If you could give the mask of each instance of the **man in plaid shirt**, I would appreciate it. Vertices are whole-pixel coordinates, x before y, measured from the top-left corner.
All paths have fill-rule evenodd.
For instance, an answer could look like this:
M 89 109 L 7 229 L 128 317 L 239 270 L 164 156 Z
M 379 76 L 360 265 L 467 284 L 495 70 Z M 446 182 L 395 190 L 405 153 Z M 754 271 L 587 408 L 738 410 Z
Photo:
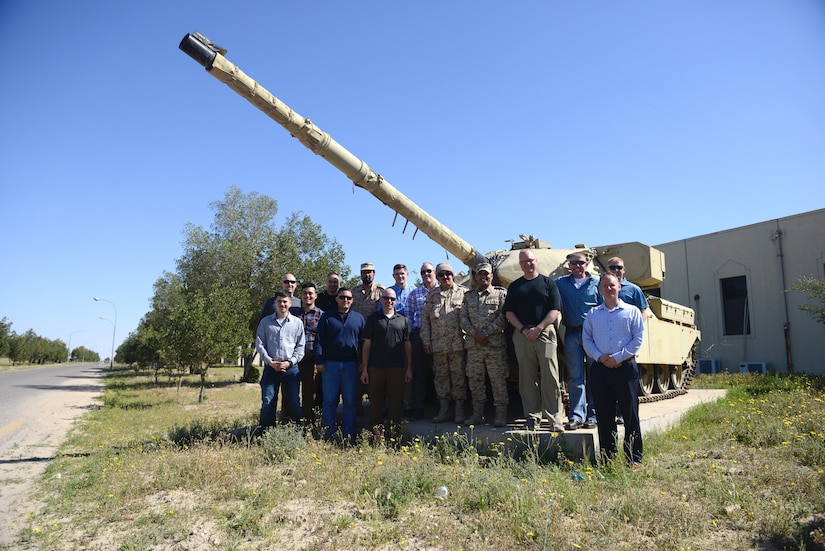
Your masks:
M 311 282 L 304 282 L 301 287 L 301 307 L 290 307 L 290 313 L 300 319 L 304 325 L 305 333 L 305 353 L 298 365 L 301 379 L 301 400 L 303 413 L 306 420 L 311 421 L 315 419 L 315 408 L 322 405 L 321 374 L 316 374 L 314 364 L 314 349 L 317 331 L 317 325 L 323 311 L 315 305 L 317 290 L 315 284 Z
M 434 266 L 426 262 L 421 265 L 420 274 L 423 284 L 410 292 L 405 301 L 404 315 L 409 318 L 411 326 L 411 340 L 413 351 L 413 382 L 405 385 L 404 402 L 405 415 L 416 420 L 422 416 L 422 410 L 428 394 L 433 395 L 435 390 L 428 390 L 433 386 L 432 357 L 424 352 L 423 345 L 420 335 L 421 320 L 425 302 L 428 294 L 437 284 Z

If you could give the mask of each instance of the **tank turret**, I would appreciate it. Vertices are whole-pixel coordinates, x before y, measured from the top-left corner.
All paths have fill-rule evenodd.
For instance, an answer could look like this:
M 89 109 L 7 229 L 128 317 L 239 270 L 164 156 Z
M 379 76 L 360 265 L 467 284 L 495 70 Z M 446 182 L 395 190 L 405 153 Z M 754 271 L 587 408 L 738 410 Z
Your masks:
M 207 72 L 228 86 L 284 128 L 305 146 L 341 171 L 357 186 L 366 190 L 417 228 L 472 270 L 480 263 L 488 262 L 493 266 L 496 283 L 506 286 L 522 275 L 518 260 L 518 250 L 532 248 L 537 258 L 539 270 L 546 275 L 559 276 L 566 274 L 566 256 L 575 251 L 586 251 L 593 259 L 592 272 L 602 274 L 608 258 L 621 256 L 628 264 L 627 278 L 646 290 L 656 289 L 662 284 L 665 271 L 664 254 L 652 247 L 638 242 L 589 248 L 583 244 L 567 249 L 556 249 L 532 235 L 521 235 L 509 250 L 498 250 L 483 254 L 413 202 L 367 165 L 307 118 L 300 115 L 224 57 L 226 51 L 198 32 L 186 34 L 179 45 L 180 49 L 206 68 Z M 646 322 L 645 342 L 638 358 L 641 371 L 642 394 L 676 392 L 683 393 L 695 368 L 699 334 L 693 323 L 693 310 L 661 299 L 651 300 L 652 314 Z

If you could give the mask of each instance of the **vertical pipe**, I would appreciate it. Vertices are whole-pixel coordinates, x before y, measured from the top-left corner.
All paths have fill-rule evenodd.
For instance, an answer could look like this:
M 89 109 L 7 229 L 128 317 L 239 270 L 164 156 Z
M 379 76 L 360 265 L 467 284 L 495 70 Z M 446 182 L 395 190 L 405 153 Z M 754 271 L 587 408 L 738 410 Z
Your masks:
M 771 238 L 777 245 L 777 254 L 779 266 L 781 287 L 780 291 L 782 298 L 784 319 L 783 328 L 786 358 L 787 372 L 794 373 L 790 336 L 790 329 L 789 314 L 786 287 L 784 256 L 782 243 L 783 231 L 778 227 L 779 222 L 777 219 L 777 227 Z

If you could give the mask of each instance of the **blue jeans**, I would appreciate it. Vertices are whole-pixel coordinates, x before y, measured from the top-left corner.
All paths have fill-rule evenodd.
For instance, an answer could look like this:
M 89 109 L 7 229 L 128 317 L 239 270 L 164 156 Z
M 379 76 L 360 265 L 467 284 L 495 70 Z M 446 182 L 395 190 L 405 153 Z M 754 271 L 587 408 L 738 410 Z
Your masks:
M 332 438 L 336 431 L 337 407 L 340 394 L 343 402 L 342 429 L 343 435 L 349 439 L 353 439 L 355 435 L 356 403 L 358 380 L 358 374 L 356 362 L 348 362 L 326 361 L 324 365 L 325 369 L 322 376 L 323 401 L 322 410 L 322 425 L 325 429 L 324 437 L 328 439 Z
M 260 383 L 262 394 L 262 403 L 260 415 L 260 426 L 265 428 L 274 426 L 276 421 L 277 402 L 278 390 L 282 389 L 284 403 L 282 407 L 293 421 L 298 421 L 303 417 L 299 399 L 300 381 L 299 369 L 297 365 L 291 367 L 284 372 L 276 371 L 271 366 L 264 366 L 263 374 Z
M 586 356 L 583 346 L 582 331 L 567 330 L 565 334 L 564 343 L 565 364 L 567 369 L 567 380 L 570 408 L 569 420 L 585 421 L 586 419 L 595 420 L 596 416 L 589 373 L 592 360 Z

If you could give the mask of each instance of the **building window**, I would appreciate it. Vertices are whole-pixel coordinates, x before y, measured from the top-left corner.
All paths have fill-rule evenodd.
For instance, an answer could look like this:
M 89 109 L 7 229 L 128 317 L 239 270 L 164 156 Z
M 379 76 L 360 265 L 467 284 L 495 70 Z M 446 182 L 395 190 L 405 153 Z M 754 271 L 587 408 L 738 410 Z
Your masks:
M 749 317 L 749 311 L 747 287 L 747 281 L 745 276 L 736 276 L 738 277 L 724 278 L 720 280 L 722 296 L 722 302 L 724 318 L 724 335 L 743 335 L 751 333 Z

